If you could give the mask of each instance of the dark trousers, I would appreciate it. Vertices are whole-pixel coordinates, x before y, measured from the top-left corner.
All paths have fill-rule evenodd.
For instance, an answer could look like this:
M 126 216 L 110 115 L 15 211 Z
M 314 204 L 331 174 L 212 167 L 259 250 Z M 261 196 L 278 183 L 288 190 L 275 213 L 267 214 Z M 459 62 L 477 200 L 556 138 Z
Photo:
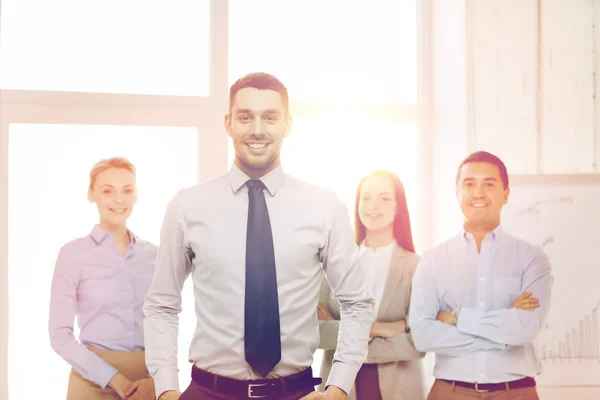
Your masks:
M 225 393 L 212 387 L 208 387 L 207 380 L 212 383 L 217 376 L 209 374 L 206 372 L 192 367 L 192 380 L 187 388 L 180 397 L 179 400 L 246 400 L 250 397 L 239 392 L 235 394 Z M 259 400 L 298 400 L 314 391 L 314 387 L 310 386 L 312 382 L 310 380 L 306 381 L 307 387 L 301 382 L 305 379 L 312 376 L 310 369 L 286 378 L 284 380 L 296 379 L 296 385 L 294 390 L 302 390 L 300 391 L 292 391 L 267 397 L 260 397 Z M 218 388 L 222 381 L 214 381 Z M 229 384 L 225 382 L 221 384 Z
M 380 390 L 379 383 L 378 368 L 378 364 L 363 364 L 358 373 L 355 381 L 355 385 L 357 400 L 382 400 L 382 396 Z
M 188 387 L 183 393 L 179 400 L 241 400 L 234 397 L 228 396 L 223 394 L 201 386 L 192 381 Z M 296 393 L 288 394 L 283 397 L 273 398 L 263 398 L 258 400 L 298 400 L 312 392 L 308 391 L 303 393 Z

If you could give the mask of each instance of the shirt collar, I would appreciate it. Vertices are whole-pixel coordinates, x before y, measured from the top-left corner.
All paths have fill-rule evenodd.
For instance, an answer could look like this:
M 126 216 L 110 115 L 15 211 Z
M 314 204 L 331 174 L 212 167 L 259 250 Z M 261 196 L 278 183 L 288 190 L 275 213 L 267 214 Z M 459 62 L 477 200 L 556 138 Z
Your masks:
M 388 244 L 382 247 L 379 247 L 375 249 L 366 246 L 365 241 L 364 239 L 360 244 L 359 247 L 361 257 L 366 251 L 370 250 L 377 254 L 383 255 L 384 254 L 391 254 L 398 247 L 396 240 L 393 240 Z
M 499 224 L 494 230 L 486 235 L 486 239 L 489 235 L 493 240 L 496 240 L 501 239 L 504 234 L 504 230 L 503 229 Z M 473 238 L 472 234 L 466 231 L 464 227 L 465 226 L 461 226 L 460 232 L 460 236 L 466 241 L 473 239 Z
M 100 244 L 105 240 L 107 236 L 112 236 L 112 235 L 103 230 L 100 226 L 96 224 L 92 229 L 90 233 L 91 238 L 98 244 Z M 131 238 L 131 246 L 134 246 L 138 240 L 138 237 L 130 230 L 128 230 L 129 234 Z
M 271 196 L 274 196 L 284 181 L 285 175 L 280 164 L 276 168 L 259 178 L 268 190 Z M 229 181 L 232 189 L 236 194 L 240 188 L 244 186 L 247 181 L 250 179 L 234 162 L 228 174 Z

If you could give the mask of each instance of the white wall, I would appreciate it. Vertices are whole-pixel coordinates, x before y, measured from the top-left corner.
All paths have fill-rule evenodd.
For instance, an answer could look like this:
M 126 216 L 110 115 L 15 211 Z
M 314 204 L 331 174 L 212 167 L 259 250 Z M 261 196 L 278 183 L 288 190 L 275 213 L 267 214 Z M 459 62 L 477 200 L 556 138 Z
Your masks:
M 595 88 L 594 73 L 598 63 L 594 61 L 595 35 L 593 25 L 597 18 L 597 0 L 514 0 L 510 1 L 473 0 L 469 11 L 471 34 L 469 40 L 473 50 L 473 104 L 474 146 L 478 149 L 490 149 L 504 159 L 511 173 L 586 173 L 597 172 L 598 134 L 595 124 Z M 538 34 L 541 52 L 538 56 Z M 538 29 L 538 6 L 540 24 Z
M 598 106 L 594 96 L 598 85 L 593 74 L 598 71 L 597 41 L 600 29 L 594 30 L 592 24 L 599 22 L 598 0 L 431 0 L 433 19 L 432 33 L 434 157 L 434 242 L 438 243 L 456 233 L 460 225 L 460 217 L 454 194 L 454 181 L 457 163 L 469 153 L 476 150 L 486 150 L 501 156 L 512 174 L 560 173 L 599 173 L 600 146 Z M 565 388 L 539 388 L 542 400 L 577 399 L 600 399 L 600 376 L 597 387 Z M 538 55 L 538 33 L 542 52 Z M 538 32 L 538 6 L 541 24 Z

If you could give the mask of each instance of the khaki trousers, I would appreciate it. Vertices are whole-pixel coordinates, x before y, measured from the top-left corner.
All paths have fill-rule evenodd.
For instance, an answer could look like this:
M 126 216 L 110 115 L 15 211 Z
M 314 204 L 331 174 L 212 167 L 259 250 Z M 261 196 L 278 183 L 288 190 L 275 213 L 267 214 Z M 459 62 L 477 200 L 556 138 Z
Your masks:
M 98 356 L 118 370 L 119 372 L 132 381 L 141 379 L 147 376 L 148 372 L 145 363 L 145 351 L 131 352 L 124 352 L 100 350 L 92 347 L 88 347 L 90 350 L 95 352 Z M 73 369 L 70 374 L 67 395 L 67 400 L 111 400 L 120 399 L 117 393 L 111 388 L 102 389 L 99 385 L 85 379 Z
M 476 399 L 481 400 L 539 400 L 536 389 L 535 387 L 516 389 L 507 388 L 507 390 L 500 391 L 479 393 L 473 389 L 460 387 L 444 381 L 436 380 L 428 396 L 427 400 L 472 400 Z

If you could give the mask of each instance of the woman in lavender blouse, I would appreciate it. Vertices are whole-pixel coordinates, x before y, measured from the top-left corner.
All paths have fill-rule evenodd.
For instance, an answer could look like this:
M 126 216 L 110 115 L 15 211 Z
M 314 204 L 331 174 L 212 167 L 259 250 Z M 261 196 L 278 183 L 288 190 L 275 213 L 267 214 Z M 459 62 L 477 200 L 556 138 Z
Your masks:
M 126 399 L 145 400 L 155 399 L 154 384 L 145 366 L 143 332 L 143 302 L 152 280 L 157 249 L 155 245 L 140 239 L 127 229 L 126 222 L 136 202 L 135 167 L 125 158 L 113 158 L 99 161 L 91 170 L 88 199 L 97 205 L 99 216 L 99 224 L 94 226 L 89 235 L 71 241 L 61 248 L 57 259 L 52 282 L 50 307 L 49 332 L 52 349 L 72 366 L 66 400 Z M 73 329 L 75 316 L 80 330 L 79 338 L 75 338 Z

